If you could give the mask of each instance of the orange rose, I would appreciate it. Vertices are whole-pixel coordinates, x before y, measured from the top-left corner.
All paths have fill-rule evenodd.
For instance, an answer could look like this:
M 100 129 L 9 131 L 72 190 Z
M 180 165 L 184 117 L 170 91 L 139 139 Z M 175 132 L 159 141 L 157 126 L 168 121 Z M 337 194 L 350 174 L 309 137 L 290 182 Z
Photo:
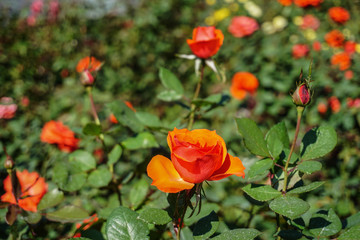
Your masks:
M 331 19 L 336 22 L 342 24 L 343 24 L 349 20 L 350 19 L 350 15 L 348 11 L 345 9 L 341 7 L 333 7 L 329 9 L 328 13 Z
M 317 109 L 319 113 L 323 115 L 327 112 L 327 108 L 328 108 L 326 104 L 321 102 L 321 103 L 318 104 Z
M 339 100 L 336 96 L 333 96 L 329 98 L 328 101 L 330 107 L 333 113 L 337 113 L 339 112 L 341 108 L 341 104 Z
M 18 179 L 21 191 L 18 201 L 17 202 L 13 192 L 13 188 L 9 174 L 5 179 L 3 183 L 4 184 L 5 194 L 1 196 L 1 202 L 7 202 L 18 205 L 24 210 L 28 211 L 37 212 L 37 206 L 45 193 L 47 192 L 48 185 L 45 182 L 44 178 L 40 177 L 38 173 L 36 172 L 29 173 L 26 169 L 21 172 L 16 170 L 16 175 Z
M 341 53 L 336 54 L 331 57 L 331 64 L 334 66 L 338 66 L 341 71 L 348 69 L 351 65 L 351 59 L 348 53 L 343 52 Z
M 187 39 L 187 42 L 193 54 L 200 58 L 206 59 L 211 57 L 217 53 L 221 46 L 222 46 L 224 37 L 220 29 L 214 29 L 216 28 L 212 26 L 210 27 L 198 27 L 193 30 L 193 34 L 192 39 Z
M 174 193 L 187 189 L 193 188 L 195 184 L 205 181 L 219 180 L 227 177 L 231 175 L 235 175 L 244 177 L 244 167 L 240 159 L 232 156 L 228 154 L 224 140 L 214 131 L 203 129 L 198 129 L 190 131 L 186 129 L 175 129 L 169 132 L 167 139 L 171 154 L 171 160 L 163 156 L 159 155 L 152 158 L 147 168 L 148 175 L 153 181 L 152 185 L 154 185 L 163 192 Z
M 320 5 L 320 3 L 324 0 L 294 0 L 294 4 L 300 7 L 307 7 L 312 6 L 316 7 L 316 6 Z
M 78 147 L 78 141 L 79 143 L 80 139 L 75 138 L 75 135 L 67 126 L 63 125 L 63 123 L 59 121 L 52 121 L 54 120 L 47 122 L 44 126 L 42 130 L 40 138 L 42 142 L 44 142 L 52 144 L 57 144 L 60 149 L 65 152 L 71 152 L 77 149 Z
M 278 0 L 279 3 L 284 6 L 290 6 L 292 4 L 292 0 Z
M 84 86 L 91 86 L 94 82 L 95 79 L 94 78 L 92 74 L 91 75 L 92 72 L 100 70 L 101 66 L 102 66 L 102 62 L 98 61 L 95 57 L 85 57 L 79 61 L 76 68 L 77 72 L 81 73 L 81 77 L 80 80 Z
M 259 85 L 258 79 L 252 74 L 248 72 L 238 72 L 233 76 L 232 80 L 232 84 L 230 90 L 232 96 L 240 100 L 244 99 L 247 94 L 247 93 L 254 94 L 256 91 Z
M 339 47 L 343 45 L 343 43 L 344 39 L 345 39 L 343 34 L 338 30 L 332 30 L 332 31 L 326 34 L 325 36 L 325 40 L 328 44 L 329 46 L 334 47 Z

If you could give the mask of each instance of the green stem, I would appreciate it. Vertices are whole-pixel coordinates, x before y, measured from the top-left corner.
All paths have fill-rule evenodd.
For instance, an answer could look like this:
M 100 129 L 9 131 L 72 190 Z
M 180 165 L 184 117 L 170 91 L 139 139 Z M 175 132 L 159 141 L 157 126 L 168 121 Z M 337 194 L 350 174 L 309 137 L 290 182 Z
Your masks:
M 192 99 L 192 102 L 196 99 L 197 99 L 199 94 L 202 82 L 203 81 L 204 71 L 205 66 L 203 62 L 201 64 L 201 69 L 199 81 L 198 81 L 196 89 L 194 95 Z M 193 102 L 192 104 L 191 102 L 190 113 L 188 125 L 188 130 L 191 130 L 193 126 L 195 114 L 196 106 Z
M 288 176 L 288 169 L 290 160 L 295 147 L 299 131 L 301 122 L 302 114 L 304 110 L 304 107 L 298 106 L 297 109 L 297 122 L 295 134 L 290 151 L 284 170 L 284 183 L 282 191 L 284 193 L 286 193 L 287 188 Z

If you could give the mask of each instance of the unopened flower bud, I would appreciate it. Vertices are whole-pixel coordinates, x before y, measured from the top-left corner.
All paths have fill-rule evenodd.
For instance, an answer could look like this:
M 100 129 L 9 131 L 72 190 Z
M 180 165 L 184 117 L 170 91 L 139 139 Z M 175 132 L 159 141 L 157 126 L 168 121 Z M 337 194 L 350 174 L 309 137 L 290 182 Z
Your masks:
M 309 104 L 311 99 L 311 96 L 310 91 L 306 83 L 304 83 L 297 87 L 297 88 L 293 94 L 292 95 L 293 102 L 298 106 L 305 106 Z
M 81 74 L 80 79 L 81 83 L 85 86 L 92 86 L 94 82 L 94 78 L 90 72 L 89 70 L 84 70 Z
M 14 165 L 14 163 L 10 156 L 7 156 L 5 161 L 4 163 L 4 167 L 9 170 L 13 169 Z

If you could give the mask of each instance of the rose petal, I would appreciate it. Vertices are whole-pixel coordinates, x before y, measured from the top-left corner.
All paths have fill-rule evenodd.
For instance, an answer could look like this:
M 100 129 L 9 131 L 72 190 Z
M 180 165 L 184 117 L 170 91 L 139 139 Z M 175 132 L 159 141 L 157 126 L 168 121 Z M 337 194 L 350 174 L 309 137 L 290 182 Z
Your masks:
M 152 185 L 156 186 L 160 191 L 171 193 L 175 193 L 181 191 L 185 189 L 189 189 L 193 188 L 194 184 L 187 182 L 182 179 L 172 163 L 169 159 L 161 155 L 155 155 L 151 160 L 147 167 L 147 171 L 148 175 L 153 181 Z
M 234 157 L 229 154 L 228 154 L 225 160 L 225 161 L 221 167 L 213 173 L 213 175 L 207 180 L 219 180 L 227 177 L 231 175 L 235 175 L 244 178 L 245 174 L 244 172 L 245 168 L 242 163 L 240 159 L 238 157 Z

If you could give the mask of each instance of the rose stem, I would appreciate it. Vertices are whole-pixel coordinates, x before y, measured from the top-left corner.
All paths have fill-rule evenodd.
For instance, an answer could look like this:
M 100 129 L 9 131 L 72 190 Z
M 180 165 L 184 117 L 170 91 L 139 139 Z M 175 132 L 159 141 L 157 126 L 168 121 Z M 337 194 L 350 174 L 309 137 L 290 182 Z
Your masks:
M 301 122 L 302 114 L 304 110 L 304 107 L 300 106 L 298 106 L 297 109 L 297 122 L 295 134 L 292 145 L 290 151 L 284 170 L 284 183 L 282 191 L 284 193 L 286 193 L 288 177 L 288 168 L 291 157 L 295 147 L 299 131 Z
M 201 69 L 199 81 L 198 81 L 196 89 L 194 95 L 192 99 L 192 102 L 196 99 L 197 99 L 199 94 L 203 78 L 204 74 L 204 62 L 202 61 L 201 65 Z M 196 105 L 194 103 L 191 103 L 190 112 L 189 120 L 188 125 L 188 130 L 191 130 L 193 126 L 195 114 Z

